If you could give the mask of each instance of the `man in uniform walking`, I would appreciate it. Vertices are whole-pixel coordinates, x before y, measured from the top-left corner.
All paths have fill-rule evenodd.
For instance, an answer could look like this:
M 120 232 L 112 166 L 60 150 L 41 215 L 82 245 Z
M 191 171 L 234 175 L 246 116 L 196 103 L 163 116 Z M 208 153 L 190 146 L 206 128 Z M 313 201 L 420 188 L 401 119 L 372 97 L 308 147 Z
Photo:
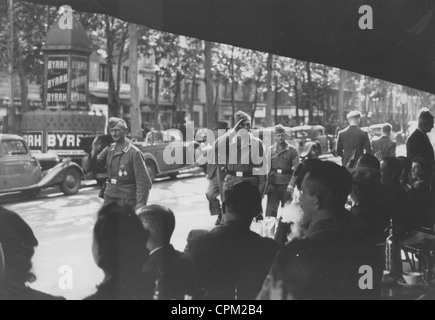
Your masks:
M 93 171 L 99 167 L 106 168 L 108 175 L 107 185 L 104 191 L 104 205 L 114 202 L 120 205 L 129 205 L 133 207 L 139 208 L 147 205 L 148 198 L 152 183 L 151 179 L 147 170 L 143 154 L 140 150 L 132 144 L 130 140 L 126 137 L 128 129 L 126 122 L 118 118 L 109 118 L 109 127 L 110 133 L 115 143 L 107 147 L 100 152 L 102 148 L 101 143 L 98 136 L 94 141 L 92 147 L 92 151 L 88 159 L 87 164 L 89 171 Z
M 343 130 L 338 133 L 337 150 L 337 155 L 342 157 L 342 165 L 349 169 L 355 167 L 360 157 L 364 154 L 364 149 L 366 154 L 372 154 L 372 150 L 369 138 L 368 133 L 359 128 L 360 121 L 362 116 L 361 112 L 357 111 L 351 111 L 347 116 L 349 124 L 347 128 Z
M 243 111 L 239 111 L 234 116 L 236 125 L 224 135 L 218 138 L 216 142 L 216 152 L 219 156 L 219 164 L 225 163 L 225 176 L 223 185 L 225 193 L 230 190 L 236 185 L 242 182 L 247 181 L 255 185 L 258 189 L 260 193 L 264 197 L 267 180 L 267 160 L 262 141 L 255 137 L 251 132 L 251 117 Z M 258 215 L 257 219 L 262 219 L 262 215 Z M 225 159 L 223 159 L 223 154 L 225 154 Z M 226 149 L 226 153 L 222 152 Z
M 268 162 L 270 166 L 269 178 L 268 182 L 267 193 L 268 199 L 266 212 L 266 216 L 271 217 L 276 217 L 280 202 L 283 207 L 287 200 L 287 191 L 294 169 L 299 165 L 300 161 L 299 153 L 296 149 L 289 145 L 285 138 L 286 136 L 285 128 L 281 125 L 277 125 L 275 128 L 275 132 L 276 144 L 270 147 L 271 152 L 267 153 L 271 157 Z

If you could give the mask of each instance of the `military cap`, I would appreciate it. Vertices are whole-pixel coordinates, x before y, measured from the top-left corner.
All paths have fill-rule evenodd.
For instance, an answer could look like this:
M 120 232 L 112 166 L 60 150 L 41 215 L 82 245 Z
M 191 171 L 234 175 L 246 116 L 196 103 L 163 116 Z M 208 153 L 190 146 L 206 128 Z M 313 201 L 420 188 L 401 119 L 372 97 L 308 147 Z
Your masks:
M 244 120 L 242 121 L 251 123 L 251 117 L 246 113 L 242 111 L 239 111 L 234 115 L 235 119 L 235 123 L 237 123 L 241 120 Z
M 347 114 L 347 119 L 350 119 L 356 117 L 360 118 L 362 117 L 362 113 L 359 111 L 352 111 Z
M 285 129 L 282 125 L 279 125 L 275 126 L 275 134 L 285 134 L 286 132 L 285 133 Z
M 128 128 L 127 125 L 127 123 L 123 120 L 119 118 L 113 117 L 109 119 L 109 129 L 115 129 L 113 128 L 120 129 L 124 129 L 124 130 Z

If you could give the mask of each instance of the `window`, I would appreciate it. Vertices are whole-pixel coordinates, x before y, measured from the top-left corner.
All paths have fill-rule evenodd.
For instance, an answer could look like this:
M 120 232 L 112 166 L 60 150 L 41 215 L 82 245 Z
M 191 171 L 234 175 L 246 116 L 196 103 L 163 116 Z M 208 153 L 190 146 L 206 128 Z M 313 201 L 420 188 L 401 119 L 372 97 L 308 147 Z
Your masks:
M 122 83 L 126 83 L 126 84 L 130 83 L 129 74 L 129 67 L 125 67 L 125 65 L 122 70 Z
M 190 83 L 185 83 L 184 86 L 184 95 L 185 99 L 189 99 L 190 95 Z
M 153 99 L 153 95 L 154 87 L 153 85 L 154 81 L 152 80 L 146 80 L 146 93 L 148 98 Z
M 99 69 L 99 81 L 104 82 L 108 82 L 108 68 L 107 64 L 100 64 Z
M 200 84 L 195 84 L 194 97 L 195 100 L 199 100 L 200 96 L 199 94 Z
M 22 141 L 14 141 L 2 140 L 0 146 L 0 155 L 3 156 L 25 155 L 28 153 L 26 146 L 24 145 Z

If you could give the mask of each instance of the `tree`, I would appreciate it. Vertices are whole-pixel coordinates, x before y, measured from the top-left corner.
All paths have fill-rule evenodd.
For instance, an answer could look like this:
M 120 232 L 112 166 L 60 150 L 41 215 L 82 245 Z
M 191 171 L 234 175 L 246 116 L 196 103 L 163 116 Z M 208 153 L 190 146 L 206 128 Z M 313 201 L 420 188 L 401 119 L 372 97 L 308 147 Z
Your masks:
M 160 81 L 163 75 L 169 76 L 168 69 L 168 62 L 174 57 L 178 47 L 178 35 L 158 31 L 146 28 L 142 28 L 140 35 L 139 42 L 140 51 L 146 53 L 151 52 L 154 58 L 154 73 L 155 77 L 154 98 L 155 99 L 154 104 L 151 108 L 152 114 L 152 121 L 154 129 L 160 129 L 162 126 L 161 120 L 159 114 L 160 109 L 159 105 L 160 89 Z

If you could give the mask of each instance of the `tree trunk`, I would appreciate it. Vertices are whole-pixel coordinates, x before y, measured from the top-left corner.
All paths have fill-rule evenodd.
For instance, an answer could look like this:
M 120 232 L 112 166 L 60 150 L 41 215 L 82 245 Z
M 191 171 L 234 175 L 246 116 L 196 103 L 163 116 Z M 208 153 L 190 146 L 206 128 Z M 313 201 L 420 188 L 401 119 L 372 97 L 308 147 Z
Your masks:
M 340 125 L 342 125 L 344 121 L 344 107 L 345 102 L 344 99 L 344 95 L 346 76 L 346 71 L 342 70 L 340 70 L 339 86 L 339 90 L 338 113 L 338 120 Z
M 155 72 L 155 89 L 154 96 L 155 94 L 154 101 L 154 107 L 152 111 L 153 117 L 152 115 L 153 126 L 155 130 L 159 130 L 162 129 L 161 122 L 159 114 L 160 113 L 159 104 L 160 84 L 160 71 L 158 70 L 156 71 Z
M 14 31 L 13 10 L 14 6 L 13 4 L 13 0 L 9 0 L 9 16 L 10 30 L 9 53 L 9 62 L 10 84 L 10 93 L 8 115 L 8 128 L 7 132 L 11 133 L 15 133 L 15 117 L 14 94 L 15 91 L 14 86 L 14 37 Z
M 258 89 L 262 75 L 262 68 L 260 68 L 257 78 L 255 82 L 255 86 L 254 103 L 253 110 L 251 116 L 251 126 L 254 126 L 255 118 L 255 114 L 257 109 L 258 101 Z
M 276 75 L 274 78 L 275 91 L 274 89 L 274 102 L 275 114 L 275 118 L 274 121 L 276 126 L 279 122 L 278 117 L 278 78 Z
M 122 66 L 124 54 L 124 49 L 128 36 L 129 38 L 130 27 L 128 24 L 125 24 L 121 40 L 117 64 L 117 75 L 115 91 L 115 101 L 117 105 L 120 105 L 120 98 L 119 96 L 120 92 L 122 73 L 121 75 L 122 70 Z M 136 48 L 137 46 L 137 39 L 136 41 Z M 136 58 L 137 60 L 137 56 L 136 54 Z M 130 41 L 132 40 L 131 38 Z M 130 48 L 131 50 L 131 45 Z
M 129 24 L 129 68 L 130 74 L 131 100 L 131 109 L 130 113 L 131 117 L 131 133 L 132 137 L 138 138 L 142 138 L 141 122 L 141 114 L 139 97 L 138 74 L 139 76 L 138 67 L 138 26 L 135 24 Z
M 232 126 L 236 125 L 235 124 L 235 121 L 234 116 L 236 112 L 235 101 L 235 79 L 234 60 L 234 47 L 233 45 L 231 53 L 230 66 L 231 87 L 231 97 L 232 115 L 233 115 L 232 120 Z
M 119 116 L 119 105 L 117 104 L 115 84 L 114 80 L 113 69 L 113 62 L 114 40 L 114 35 L 112 30 L 114 22 L 114 18 L 112 18 L 105 14 L 105 30 L 107 43 L 106 47 L 107 55 L 106 59 L 108 72 L 108 100 L 109 116 Z
M 295 102 L 296 120 L 298 126 L 300 123 L 299 103 L 298 83 L 298 77 L 295 77 L 294 81 L 295 85 L 294 87 L 295 93 Z
M 272 93 L 272 82 L 273 62 L 273 55 L 269 53 L 267 59 L 267 77 L 266 81 L 267 91 L 267 95 L 266 116 L 266 126 L 268 127 L 272 126 L 272 111 L 271 113 L 272 107 L 272 98 L 273 100 Z
M 194 117 L 193 118 L 194 112 L 194 107 L 196 88 L 196 82 L 197 84 L 196 74 L 194 74 L 192 79 L 191 90 L 191 98 L 189 102 L 189 117 L 190 121 L 193 121 Z
M 310 125 L 313 121 L 313 106 L 312 87 L 312 83 L 311 68 L 311 64 L 310 62 L 306 62 L 306 68 L 308 84 L 308 99 L 309 119 L 309 123 Z
M 213 107 L 213 96 L 212 69 L 212 53 L 213 43 L 205 40 L 204 61 L 205 76 L 206 94 L 206 102 L 207 118 L 206 127 L 211 128 L 216 124 L 216 117 L 215 110 Z

